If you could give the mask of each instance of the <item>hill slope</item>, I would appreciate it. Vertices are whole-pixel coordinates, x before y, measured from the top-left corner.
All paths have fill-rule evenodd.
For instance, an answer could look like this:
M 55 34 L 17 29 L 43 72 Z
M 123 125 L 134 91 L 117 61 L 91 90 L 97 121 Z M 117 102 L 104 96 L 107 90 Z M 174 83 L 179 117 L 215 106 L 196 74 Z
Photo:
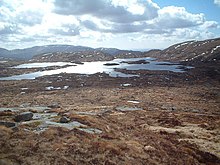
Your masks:
M 114 56 L 122 54 L 132 54 L 141 54 L 141 52 L 137 51 L 122 50 L 113 48 L 99 48 L 95 49 L 90 47 L 81 46 L 65 45 L 47 45 L 45 46 L 37 46 L 29 48 L 23 49 L 19 49 L 9 50 L 1 48 L 0 49 L 0 57 L 7 58 L 19 59 L 28 60 L 38 55 L 42 55 L 44 56 L 49 53 L 62 54 L 72 54 L 81 52 L 81 54 L 83 54 L 82 52 L 96 52 L 101 52 L 107 55 L 111 55 Z
M 28 60 L 33 58 L 42 61 L 48 60 L 55 61 L 59 60 L 63 61 L 74 60 L 79 60 L 81 56 L 87 57 L 92 56 L 94 60 L 101 60 L 110 59 L 114 57 L 116 58 L 135 57 L 148 56 L 157 58 L 163 60 L 179 62 L 179 61 L 191 63 L 205 61 L 219 61 L 220 57 L 220 37 L 215 39 L 211 39 L 202 41 L 188 41 L 181 43 L 176 44 L 169 47 L 161 51 L 159 50 L 151 50 L 147 52 L 143 53 L 139 51 L 122 50 L 114 48 L 96 48 L 96 49 L 88 47 L 81 46 L 65 45 L 56 45 L 36 46 L 31 48 L 10 50 L 0 48 L 0 58 L 6 58 L 21 59 Z M 86 61 L 91 60 L 91 57 L 85 59 Z M 78 58 L 73 57 L 75 54 Z M 112 57 L 106 57 L 110 55 Z M 101 58 L 100 53 L 102 56 Z
M 162 60 L 175 61 L 195 62 L 199 62 L 203 61 L 207 62 L 208 61 L 219 61 L 220 59 L 220 38 L 216 38 L 218 39 L 212 39 L 201 41 L 189 41 L 173 45 L 169 47 L 168 48 L 150 55 L 152 57 L 154 57 Z
M 92 48 L 80 46 L 64 45 L 47 45 L 45 46 L 37 46 L 29 48 L 21 49 L 8 50 L 6 49 L 0 49 L 0 57 L 10 58 L 19 59 L 31 59 L 33 56 L 46 53 L 63 52 L 67 52 L 84 51 L 89 51 L 94 49 Z

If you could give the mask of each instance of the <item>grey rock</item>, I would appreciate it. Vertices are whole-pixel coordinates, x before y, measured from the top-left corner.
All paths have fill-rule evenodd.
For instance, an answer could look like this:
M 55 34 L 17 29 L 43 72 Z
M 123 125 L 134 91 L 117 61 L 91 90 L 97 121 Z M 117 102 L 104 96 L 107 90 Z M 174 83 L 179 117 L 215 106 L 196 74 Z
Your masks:
M 33 115 L 33 113 L 31 112 L 24 112 L 22 113 L 18 114 L 20 115 L 15 116 L 15 119 L 13 119 L 17 122 L 24 121 L 28 121 L 32 119 Z
M 123 112 L 130 111 L 135 111 L 144 110 L 141 108 L 133 107 L 119 106 L 121 107 L 116 107 L 116 110 L 119 111 Z
M 173 106 L 168 106 L 170 105 L 166 106 L 168 105 L 164 105 L 160 108 L 163 110 L 172 111 L 176 111 L 177 109 L 177 108 Z
M 101 130 L 94 128 L 77 128 L 80 130 L 90 134 L 100 134 L 103 132 Z
M 19 129 L 16 125 L 15 127 L 10 128 L 15 132 L 19 131 Z
M 4 121 L 0 121 L 0 125 L 2 125 L 8 127 L 15 127 L 16 125 L 16 123 L 12 122 Z
M 55 102 L 53 103 L 47 107 L 51 108 L 60 108 L 60 105 L 57 103 Z
M 67 123 L 71 120 L 70 119 L 64 116 L 60 118 L 60 123 Z
M 30 106 L 32 104 L 28 103 L 24 103 L 19 106 L 23 108 Z
M 201 111 L 197 109 L 192 109 L 192 112 L 195 113 L 199 113 Z
M 20 110 L 17 108 L 0 108 L 0 112 L 16 112 Z
M 157 150 L 153 147 L 148 145 L 149 146 L 145 146 L 144 149 L 146 151 L 153 151 Z

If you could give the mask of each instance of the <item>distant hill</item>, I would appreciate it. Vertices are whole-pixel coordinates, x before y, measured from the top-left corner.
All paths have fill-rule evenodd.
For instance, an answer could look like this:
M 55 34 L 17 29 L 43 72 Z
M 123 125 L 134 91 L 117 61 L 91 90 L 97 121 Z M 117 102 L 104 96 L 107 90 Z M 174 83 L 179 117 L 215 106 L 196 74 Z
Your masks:
M 103 51 L 102 52 L 112 55 L 115 55 L 119 53 L 121 50 L 122 52 L 122 50 L 114 48 L 98 48 L 95 50 L 99 51 Z
M 161 51 L 158 51 L 149 55 L 149 51 L 144 54 L 146 55 L 157 58 L 162 60 L 175 61 L 182 61 L 190 63 L 191 62 L 200 62 L 205 61 L 203 62 L 212 61 L 219 61 L 220 59 L 220 38 L 215 38 L 217 39 L 212 39 L 201 41 L 189 41 L 181 43 L 176 44 L 169 47 L 168 48 Z
M 86 51 L 93 50 L 93 48 L 85 47 L 81 46 L 63 45 L 48 45 L 44 46 L 37 46 L 29 48 L 23 49 L 19 49 L 9 50 L 0 48 L 0 57 L 10 58 L 21 59 L 31 59 L 33 56 L 46 53 L 63 52 L 69 52 L 82 51 Z
M 98 61 L 112 60 L 114 58 L 113 56 L 100 51 L 93 50 L 91 51 L 67 52 L 61 52 L 49 53 L 37 55 L 32 58 L 32 61 L 44 62 L 48 62 L 48 61 L 52 62 L 59 61 L 74 62 L 78 63 L 79 62 Z
M 111 51 L 113 50 L 111 47 L 110 51 L 108 48 L 105 48 L 105 50 L 101 49 L 96 49 L 88 51 L 67 52 L 61 52 L 49 53 L 37 55 L 32 58 L 32 61 L 41 61 L 39 62 L 45 61 L 43 62 L 50 61 L 65 61 L 80 62 L 97 61 L 101 61 L 112 60 L 115 58 L 126 58 L 139 57 L 143 57 L 143 53 L 142 52 L 134 51 L 123 50 L 115 51 Z
M 90 47 L 81 46 L 65 45 L 48 45 L 44 46 L 37 46 L 29 48 L 23 49 L 19 49 L 9 50 L 1 48 L 0 49 L 0 58 L 12 58 L 16 59 L 29 60 L 38 55 L 44 55 L 50 53 L 61 54 L 63 53 L 70 54 L 82 52 L 96 52 L 96 51 L 104 53 L 108 55 L 116 56 L 117 55 L 122 54 L 126 52 L 127 53 L 139 54 L 142 52 L 134 51 L 122 50 L 114 48 L 99 48 L 95 49 Z
M 127 50 L 122 50 L 114 48 L 97 48 L 94 50 L 99 51 L 100 51 L 111 55 L 117 57 L 126 57 L 130 56 L 133 57 L 137 56 L 142 55 L 142 52 L 141 51 Z
M 219 61 L 220 57 L 220 37 L 215 39 L 211 39 L 202 41 L 188 41 L 181 43 L 176 44 L 171 46 L 166 49 L 162 50 L 150 50 L 146 52 L 127 50 L 122 50 L 114 48 L 96 48 L 96 49 L 89 47 L 82 46 L 64 45 L 55 45 L 37 46 L 29 48 L 23 49 L 8 50 L 6 49 L 0 48 L 0 59 L 14 59 L 31 60 L 29 59 L 40 61 L 84 61 L 105 60 L 109 60 L 115 58 L 121 58 L 140 57 L 147 56 L 152 57 L 163 60 L 169 61 L 193 63 L 195 62 L 210 61 Z

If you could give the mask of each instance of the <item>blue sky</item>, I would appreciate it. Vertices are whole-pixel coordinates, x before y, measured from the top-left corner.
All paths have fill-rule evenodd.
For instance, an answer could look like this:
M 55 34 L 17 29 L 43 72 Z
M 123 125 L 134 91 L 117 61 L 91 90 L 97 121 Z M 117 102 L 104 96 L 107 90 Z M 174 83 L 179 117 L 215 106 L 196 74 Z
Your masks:
M 155 0 L 153 1 L 157 3 L 161 6 L 160 7 L 170 6 L 172 5 L 181 7 L 185 7 L 187 11 L 188 11 L 195 14 L 198 13 L 204 13 L 206 18 L 210 20 L 212 20 L 220 22 L 220 16 L 219 18 L 220 12 L 220 6 L 217 5 L 213 3 L 213 0 Z
M 2 48 L 12 49 L 29 47 L 38 45 L 59 44 L 63 44 L 78 45 L 94 47 L 113 47 L 123 49 L 149 49 L 156 48 L 163 49 L 173 44 L 190 40 L 202 40 L 220 37 L 220 0 L 79 0 L 0 0 L 0 44 Z

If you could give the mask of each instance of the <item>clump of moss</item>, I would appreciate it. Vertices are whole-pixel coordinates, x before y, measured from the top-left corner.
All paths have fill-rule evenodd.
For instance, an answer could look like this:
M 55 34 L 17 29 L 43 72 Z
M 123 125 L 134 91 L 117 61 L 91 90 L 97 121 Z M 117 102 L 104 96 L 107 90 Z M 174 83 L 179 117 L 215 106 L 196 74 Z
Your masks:
M 32 128 L 35 128 L 41 125 L 42 123 L 42 121 L 36 121 L 34 122 L 33 122 L 26 124 L 25 125 Z

